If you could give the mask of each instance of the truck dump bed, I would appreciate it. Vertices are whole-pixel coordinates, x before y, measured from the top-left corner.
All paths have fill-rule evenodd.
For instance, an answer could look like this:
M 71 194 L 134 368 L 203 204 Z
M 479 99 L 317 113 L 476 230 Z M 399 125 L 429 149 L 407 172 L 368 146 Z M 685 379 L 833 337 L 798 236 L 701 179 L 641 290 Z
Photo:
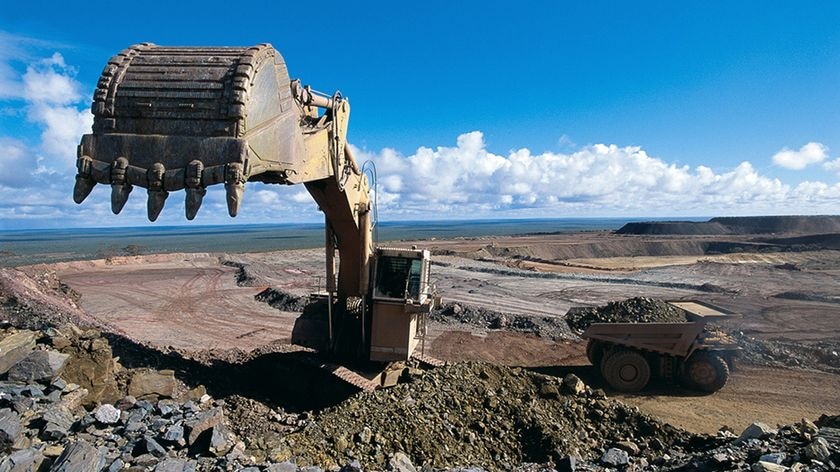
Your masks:
M 694 300 L 684 301 L 668 301 L 669 304 L 684 311 L 688 321 L 681 323 L 594 323 L 587 328 L 582 335 L 583 338 L 674 356 L 687 357 L 696 349 L 727 350 L 738 348 L 725 340 L 707 337 L 704 329 L 707 323 L 741 316 L 738 314 L 710 304 Z

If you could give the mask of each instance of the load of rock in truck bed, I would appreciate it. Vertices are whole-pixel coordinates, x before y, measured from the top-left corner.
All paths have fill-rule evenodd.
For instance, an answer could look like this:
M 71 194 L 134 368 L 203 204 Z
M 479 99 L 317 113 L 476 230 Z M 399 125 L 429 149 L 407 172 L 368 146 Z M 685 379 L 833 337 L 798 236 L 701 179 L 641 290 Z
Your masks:
M 621 301 L 614 301 L 599 307 L 577 307 L 570 309 L 566 316 L 566 320 L 569 326 L 573 331 L 581 333 L 593 323 L 671 323 L 688 321 L 684 311 L 662 300 L 643 297 L 636 297 Z

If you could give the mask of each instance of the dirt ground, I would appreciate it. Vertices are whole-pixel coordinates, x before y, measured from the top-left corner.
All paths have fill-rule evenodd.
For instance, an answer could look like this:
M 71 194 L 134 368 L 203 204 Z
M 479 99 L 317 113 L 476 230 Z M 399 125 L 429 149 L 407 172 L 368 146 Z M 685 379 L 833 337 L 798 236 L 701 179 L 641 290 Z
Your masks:
M 668 299 L 702 299 L 743 314 L 730 328 L 755 336 L 809 342 L 840 337 L 840 251 L 702 254 L 703 237 L 659 238 L 620 236 L 596 232 L 592 233 L 397 243 L 429 247 L 436 253 L 433 280 L 446 301 L 474 305 L 505 313 L 562 317 L 572 305 L 599 305 L 609 301 L 639 296 Z M 272 342 L 289 342 L 297 313 L 280 312 L 253 298 L 268 285 L 302 297 L 313 291 L 323 270 L 323 253 L 319 249 L 236 255 L 176 254 L 55 265 L 59 278 L 81 294 L 80 306 L 97 320 L 130 338 L 162 348 L 187 351 L 236 348 L 249 351 Z M 756 419 L 773 425 L 840 411 L 840 375 L 797 369 L 779 369 L 742 365 L 734 373 L 728 386 L 713 395 L 699 396 L 680 390 L 655 388 L 642 396 L 610 394 L 678 426 L 697 432 L 714 432 L 725 424 L 737 432 Z M 559 372 L 574 371 L 594 385 L 603 386 L 587 364 L 580 339 L 552 340 L 529 334 L 481 329 L 467 325 L 431 323 L 424 349 L 426 353 L 448 361 L 479 360 Z M 228 260 L 259 267 L 257 281 L 249 286 L 236 285 L 238 269 L 224 263 Z

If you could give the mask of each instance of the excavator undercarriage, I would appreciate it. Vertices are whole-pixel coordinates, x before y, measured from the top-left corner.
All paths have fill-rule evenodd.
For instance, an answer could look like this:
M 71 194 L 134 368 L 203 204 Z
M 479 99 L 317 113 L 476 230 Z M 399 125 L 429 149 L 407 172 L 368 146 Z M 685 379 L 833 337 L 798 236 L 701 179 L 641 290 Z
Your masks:
M 430 252 L 416 249 L 373 248 L 369 178 L 356 162 L 347 140 L 350 105 L 340 93 L 322 95 L 290 79 L 283 57 L 268 43 L 252 47 L 165 47 L 147 43 L 129 47 L 110 59 L 101 75 L 93 99 L 93 132 L 83 136 L 79 145 L 74 200 L 81 204 L 97 183 L 111 185 L 111 209 L 118 215 L 135 187 L 146 188 L 148 220 L 157 220 L 171 191 L 185 190 L 185 217 L 191 221 L 197 214 L 209 185 L 224 185 L 229 216 L 238 214 L 247 181 L 291 185 L 303 183 L 325 216 L 327 317 L 326 348 L 338 359 L 366 359 L 383 362 L 408 360 L 424 334 L 425 318 L 438 300 L 429 281 Z

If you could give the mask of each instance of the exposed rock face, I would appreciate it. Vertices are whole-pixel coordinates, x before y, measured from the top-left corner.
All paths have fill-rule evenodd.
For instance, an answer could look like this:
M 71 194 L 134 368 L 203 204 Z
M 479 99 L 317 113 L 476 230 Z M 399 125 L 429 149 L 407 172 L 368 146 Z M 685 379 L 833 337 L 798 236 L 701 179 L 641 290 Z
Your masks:
M 62 374 L 62 378 L 69 382 L 77 384 L 88 391 L 88 395 L 82 400 L 85 406 L 92 407 L 100 403 L 113 403 L 121 397 L 115 378 L 117 368 L 110 345 L 107 340 L 101 337 L 99 331 L 91 330 L 82 332 L 68 329 L 68 338 L 73 340 L 60 351 L 71 356 Z

